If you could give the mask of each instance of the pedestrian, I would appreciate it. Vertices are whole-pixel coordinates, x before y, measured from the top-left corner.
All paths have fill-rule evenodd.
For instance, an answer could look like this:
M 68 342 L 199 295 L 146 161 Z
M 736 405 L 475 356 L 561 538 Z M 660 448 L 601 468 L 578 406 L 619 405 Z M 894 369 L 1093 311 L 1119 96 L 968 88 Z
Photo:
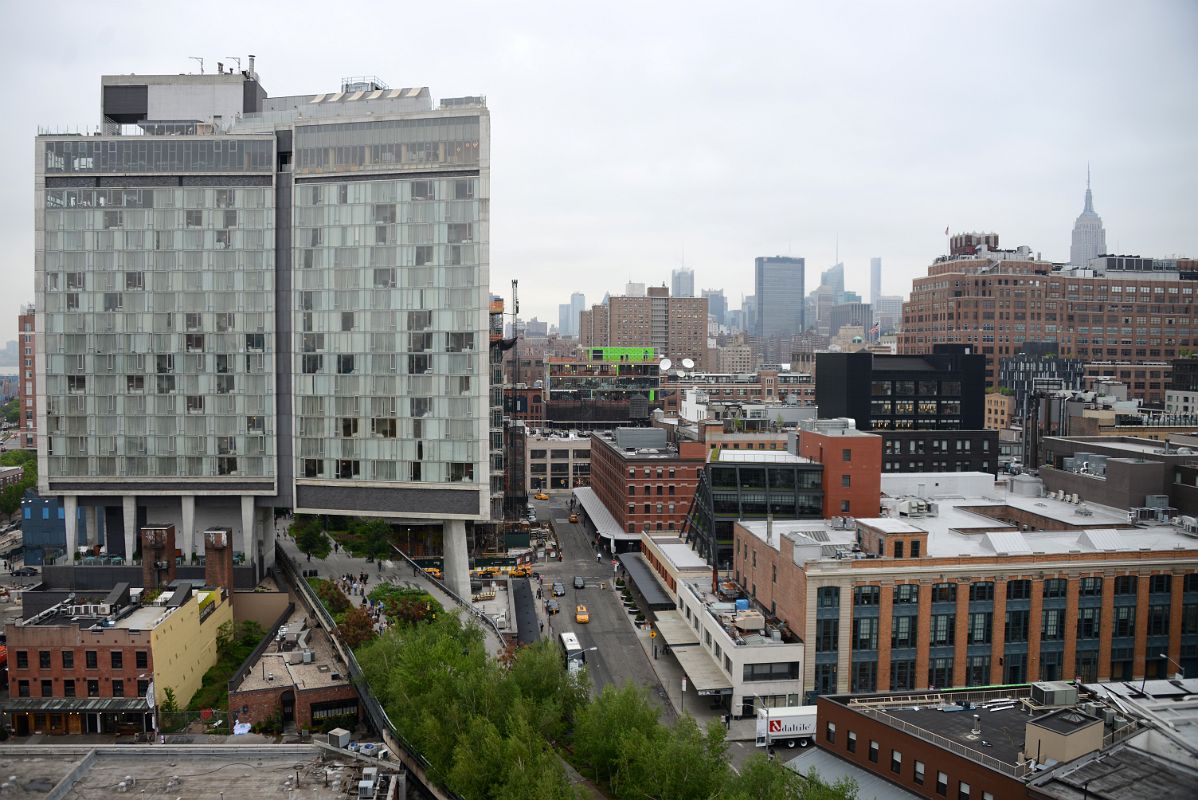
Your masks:
M 596 553 L 596 559 L 597 563 L 601 561 L 602 555 L 601 553 Z
M 339 552 L 339 544 L 338 542 L 334 542 L 334 552 L 337 553 Z
M 310 562 L 311 562 L 311 553 L 307 553 L 307 561 Z

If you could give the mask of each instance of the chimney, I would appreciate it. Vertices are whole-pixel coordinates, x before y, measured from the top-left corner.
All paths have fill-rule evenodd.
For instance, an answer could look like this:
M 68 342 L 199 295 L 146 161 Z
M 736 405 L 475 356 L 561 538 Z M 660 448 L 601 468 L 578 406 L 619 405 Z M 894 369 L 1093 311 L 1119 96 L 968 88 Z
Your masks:
M 223 588 L 231 600 L 234 587 L 233 558 L 233 537 L 232 528 L 211 528 L 204 531 L 205 575 L 205 583 L 209 586 Z
M 772 512 L 767 511 L 766 530 L 766 541 L 767 545 L 773 546 L 773 521 Z
M 251 54 L 248 57 L 248 72 L 250 78 L 256 78 L 255 67 L 255 55 Z
M 161 589 L 170 584 L 176 577 L 176 562 L 175 529 L 173 525 L 147 525 L 140 530 L 142 557 L 142 575 L 143 587 L 147 590 Z

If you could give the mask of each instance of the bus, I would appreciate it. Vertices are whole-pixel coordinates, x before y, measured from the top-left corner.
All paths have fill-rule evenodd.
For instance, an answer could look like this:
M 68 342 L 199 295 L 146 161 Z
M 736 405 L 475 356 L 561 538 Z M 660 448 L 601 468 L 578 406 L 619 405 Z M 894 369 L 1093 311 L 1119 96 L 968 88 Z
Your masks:
M 565 665 L 569 673 L 573 674 L 582 669 L 585 664 L 585 652 L 574 632 L 563 632 L 559 638 L 560 644 Z

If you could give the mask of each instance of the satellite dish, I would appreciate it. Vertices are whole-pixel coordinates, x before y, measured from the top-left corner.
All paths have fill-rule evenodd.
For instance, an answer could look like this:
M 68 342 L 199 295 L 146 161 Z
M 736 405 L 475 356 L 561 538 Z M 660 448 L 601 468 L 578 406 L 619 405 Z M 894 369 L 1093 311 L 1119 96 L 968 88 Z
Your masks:
M 659 363 L 659 370 L 664 373 L 669 371 L 672 366 L 672 361 L 668 358 L 663 358 Z
M 679 369 L 674 371 L 675 376 L 680 378 L 685 377 L 686 373 L 682 370 Z
M 689 370 L 694 368 L 695 362 L 690 358 L 684 358 L 682 361 L 682 365 L 685 369 Z

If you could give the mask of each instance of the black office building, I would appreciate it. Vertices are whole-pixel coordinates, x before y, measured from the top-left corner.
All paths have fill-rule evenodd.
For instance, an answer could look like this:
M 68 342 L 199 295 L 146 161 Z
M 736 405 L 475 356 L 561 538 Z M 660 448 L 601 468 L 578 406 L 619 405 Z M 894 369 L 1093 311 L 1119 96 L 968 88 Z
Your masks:
M 822 418 L 847 417 L 854 419 L 859 430 L 876 432 L 883 436 L 883 471 L 914 471 L 918 472 L 973 471 L 996 472 L 998 457 L 997 431 L 984 430 L 984 397 L 986 381 L 986 360 L 983 354 L 973 353 L 968 345 L 938 344 L 929 355 L 887 355 L 867 353 L 821 353 L 817 355 L 816 401 Z

